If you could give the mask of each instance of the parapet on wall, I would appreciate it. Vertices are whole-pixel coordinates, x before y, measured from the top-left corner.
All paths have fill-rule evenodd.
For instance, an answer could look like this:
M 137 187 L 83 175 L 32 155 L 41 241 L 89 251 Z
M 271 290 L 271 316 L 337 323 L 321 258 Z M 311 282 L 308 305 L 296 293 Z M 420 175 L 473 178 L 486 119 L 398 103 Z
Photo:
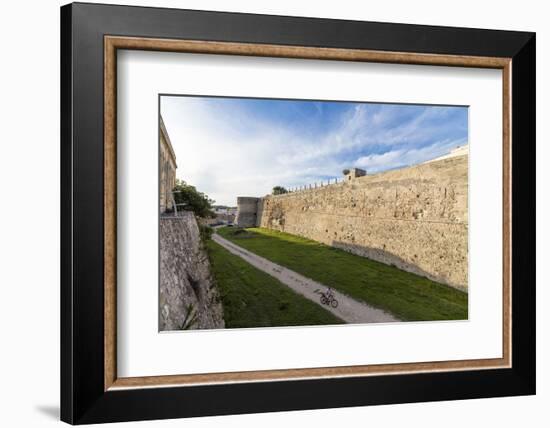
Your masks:
M 418 274 L 467 291 L 468 281 L 468 155 L 451 158 L 378 174 L 354 178 L 348 181 L 298 192 L 257 199 L 256 225 L 305 237 Z M 253 202 L 249 200 L 245 206 L 248 219 L 252 219 Z

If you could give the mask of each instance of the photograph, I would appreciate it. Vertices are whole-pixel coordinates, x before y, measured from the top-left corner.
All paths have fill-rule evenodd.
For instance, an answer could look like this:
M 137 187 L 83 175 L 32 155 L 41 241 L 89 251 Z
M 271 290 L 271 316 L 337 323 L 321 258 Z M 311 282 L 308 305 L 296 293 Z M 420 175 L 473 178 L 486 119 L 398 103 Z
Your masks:
M 20 361 L 39 350 L 48 357 L 26 367 L 9 362 L 8 388 L 26 399 L 10 407 L 9 426 L 51 424 L 143 423 L 181 425 L 180 417 L 198 424 L 324 426 L 361 424 L 431 426 L 452 414 L 456 427 L 476 425 L 483 414 L 504 428 L 544 415 L 540 387 L 550 370 L 540 370 L 541 326 L 539 303 L 546 301 L 539 279 L 537 245 L 544 245 L 544 217 L 536 178 L 545 162 L 537 144 L 537 96 L 540 92 L 540 45 L 549 34 L 541 16 L 524 6 L 448 9 L 401 1 L 403 8 L 383 2 L 346 8 L 329 2 L 308 7 L 286 4 L 245 6 L 237 5 L 165 4 L 70 3 L 50 8 L 37 1 L 36 11 L 8 24 L 31 21 L 38 30 L 40 49 L 20 49 L 36 45 L 34 33 L 9 30 L 24 40 L 6 45 L 19 53 L 6 81 L 14 96 L 7 150 L 22 150 L 8 156 L 6 212 L 22 222 L 6 221 L 10 254 L 21 252 L 21 263 L 6 263 L 13 273 L 7 282 L 8 329 L 19 351 L 6 354 Z M 44 380 L 32 385 L 30 399 L 20 375 Z M 39 321 L 37 340 L 21 340 L 21 331 L 35 331 Z M 41 63 L 39 79 L 27 77 Z M 53 49 L 41 45 L 50 37 Z
M 180 94 L 159 94 L 159 108 L 159 328 L 160 332 L 206 329 L 225 329 L 468 320 L 468 205 L 469 106 L 382 103 L 378 102 L 227 97 Z

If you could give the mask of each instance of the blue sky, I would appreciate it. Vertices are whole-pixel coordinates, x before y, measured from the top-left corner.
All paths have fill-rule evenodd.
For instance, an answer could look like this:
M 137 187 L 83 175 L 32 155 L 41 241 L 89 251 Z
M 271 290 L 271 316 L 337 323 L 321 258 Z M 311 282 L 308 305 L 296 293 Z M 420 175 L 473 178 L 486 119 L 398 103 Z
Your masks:
M 468 108 L 461 107 L 313 101 L 163 96 L 161 100 L 161 112 L 175 151 L 178 165 L 177 176 L 206 193 L 219 204 L 236 205 L 236 196 L 263 196 L 276 186 L 294 187 L 341 177 L 343 168 L 359 167 L 373 173 L 417 164 L 448 153 L 453 148 L 468 144 Z

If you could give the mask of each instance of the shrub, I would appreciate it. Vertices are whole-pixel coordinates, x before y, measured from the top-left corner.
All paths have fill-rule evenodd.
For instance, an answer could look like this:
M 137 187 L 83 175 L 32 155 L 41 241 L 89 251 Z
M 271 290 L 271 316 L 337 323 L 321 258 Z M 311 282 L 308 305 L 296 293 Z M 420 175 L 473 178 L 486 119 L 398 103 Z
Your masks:
M 213 233 L 213 229 L 210 227 L 206 225 L 199 224 L 199 229 L 200 237 L 203 242 L 205 242 L 210 239 Z
M 185 181 L 177 180 L 176 185 L 173 190 L 174 192 L 174 198 L 179 210 L 180 209 L 188 210 L 194 212 L 196 216 L 203 218 L 214 218 L 215 214 L 212 210 L 212 204 L 215 202 L 209 198 L 208 195 L 198 191 L 195 187 L 188 184 Z
M 279 186 L 275 186 L 272 190 L 272 194 L 275 195 L 285 194 L 289 192 L 288 191 L 285 187 Z

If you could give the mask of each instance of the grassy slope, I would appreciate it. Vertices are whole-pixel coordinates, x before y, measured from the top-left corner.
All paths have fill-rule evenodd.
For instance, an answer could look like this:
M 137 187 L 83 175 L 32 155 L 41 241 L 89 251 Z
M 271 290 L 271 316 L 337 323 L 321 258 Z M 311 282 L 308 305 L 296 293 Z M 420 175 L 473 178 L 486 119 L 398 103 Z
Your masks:
M 402 320 L 448 320 L 467 319 L 467 293 L 396 268 L 297 236 L 261 228 L 252 228 L 245 231 L 231 228 L 223 228 L 218 230 L 221 235 L 239 245 L 257 254 L 306 276 L 379 308 L 389 311 Z
M 282 326 L 313 325 L 340 324 L 342 321 L 320 306 L 297 294 L 274 278 L 265 273 L 260 271 L 214 242 L 209 240 L 207 246 L 213 272 L 221 294 L 224 311 L 224 317 L 227 328 L 265 327 Z

